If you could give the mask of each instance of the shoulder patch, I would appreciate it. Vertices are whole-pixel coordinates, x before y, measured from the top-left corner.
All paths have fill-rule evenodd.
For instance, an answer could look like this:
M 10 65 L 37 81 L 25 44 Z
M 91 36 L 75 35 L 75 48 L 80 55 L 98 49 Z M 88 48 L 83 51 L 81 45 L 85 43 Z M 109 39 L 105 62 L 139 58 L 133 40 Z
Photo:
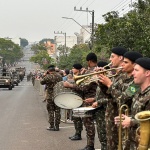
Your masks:
M 132 96 L 139 90 L 139 86 L 134 84 L 133 84 L 129 85 L 129 86 L 126 90 L 127 95 Z

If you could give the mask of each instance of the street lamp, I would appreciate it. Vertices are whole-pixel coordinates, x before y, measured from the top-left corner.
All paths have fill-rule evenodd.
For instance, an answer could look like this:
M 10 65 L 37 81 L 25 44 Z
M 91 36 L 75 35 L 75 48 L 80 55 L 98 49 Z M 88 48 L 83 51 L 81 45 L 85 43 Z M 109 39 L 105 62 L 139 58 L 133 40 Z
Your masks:
M 74 21 L 75 22 L 80 26 L 86 31 L 90 34 L 91 34 L 89 31 L 80 24 L 75 20 L 73 18 L 63 17 L 61 18 L 66 19 L 70 19 Z

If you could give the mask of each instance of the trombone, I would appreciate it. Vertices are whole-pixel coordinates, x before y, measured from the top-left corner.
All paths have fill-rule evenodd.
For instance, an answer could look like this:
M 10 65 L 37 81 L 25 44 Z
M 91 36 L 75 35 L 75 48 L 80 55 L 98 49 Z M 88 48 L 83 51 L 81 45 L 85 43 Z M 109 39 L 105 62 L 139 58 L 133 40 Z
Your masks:
M 82 83 L 86 84 L 90 84 L 92 82 L 100 80 L 99 79 L 99 78 L 94 77 L 94 75 L 99 74 L 103 74 L 110 78 L 117 75 L 117 71 L 114 75 L 112 72 L 115 71 L 123 69 L 121 68 L 123 67 L 119 67 L 117 68 L 113 68 L 100 71 L 87 74 L 78 76 L 74 75 L 74 79 L 76 84 L 79 85 Z M 109 64 L 106 66 L 103 67 L 105 68 L 109 65 L 111 64 Z
M 129 114 L 129 109 L 128 105 L 124 104 L 119 108 L 119 121 L 120 119 L 119 128 L 119 132 L 118 136 L 119 140 L 118 145 L 118 150 L 122 150 L 123 149 L 122 144 L 123 140 L 122 139 L 122 122 L 121 124 L 122 120 L 122 114 L 124 107 L 125 109 L 125 115 L 128 116 Z M 129 136 L 128 128 L 123 129 L 125 130 L 124 135 L 124 141 L 128 140 L 128 134 Z

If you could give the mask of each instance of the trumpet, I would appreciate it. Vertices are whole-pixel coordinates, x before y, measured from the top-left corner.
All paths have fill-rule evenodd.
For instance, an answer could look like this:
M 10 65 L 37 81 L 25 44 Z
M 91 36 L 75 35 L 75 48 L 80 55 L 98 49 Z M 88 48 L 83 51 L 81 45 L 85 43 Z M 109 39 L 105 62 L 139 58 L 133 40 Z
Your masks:
M 123 149 L 122 144 L 123 141 L 124 140 L 124 141 L 128 140 L 128 137 L 129 133 L 127 128 L 125 129 L 124 134 L 124 139 L 123 140 L 122 139 L 122 123 L 121 125 L 122 119 L 122 112 L 125 107 L 125 115 L 128 116 L 129 114 L 129 110 L 128 105 L 125 104 L 123 105 L 119 108 L 119 118 L 120 122 L 119 127 L 119 132 L 118 136 L 119 140 L 118 145 L 118 150 L 122 150 Z
M 113 68 L 100 71 L 87 74 L 78 76 L 74 75 L 74 79 L 76 84 L 79 85 L 82 83 L 87 84 L 91 83 L 92 82 L 97 81 L 100 79 L 93 76 L 99 74 L 103 74 L 110 78 L 117 75 L 117 73 L 116 71 L 119 70 L 123 69 L 121 68 L 123 67 L 119 67 L 117 68 Z M 111 72 L 115 71 L 116 73 L 114 74 Z M 109 65 L 109 63 L 106 67 L 105 65 L 105 68 Z

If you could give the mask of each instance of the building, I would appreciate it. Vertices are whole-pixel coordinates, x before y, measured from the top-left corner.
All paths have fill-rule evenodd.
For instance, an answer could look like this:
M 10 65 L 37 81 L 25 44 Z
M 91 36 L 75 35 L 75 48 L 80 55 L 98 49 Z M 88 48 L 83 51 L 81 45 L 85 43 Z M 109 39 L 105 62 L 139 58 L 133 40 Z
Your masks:
M 19 45 L 20 47 L 21 45 L 21 39 L 16 37 L 17 38 L 11 38 L 7 37 L 3 39 L 10 40 L 14 43 Z

